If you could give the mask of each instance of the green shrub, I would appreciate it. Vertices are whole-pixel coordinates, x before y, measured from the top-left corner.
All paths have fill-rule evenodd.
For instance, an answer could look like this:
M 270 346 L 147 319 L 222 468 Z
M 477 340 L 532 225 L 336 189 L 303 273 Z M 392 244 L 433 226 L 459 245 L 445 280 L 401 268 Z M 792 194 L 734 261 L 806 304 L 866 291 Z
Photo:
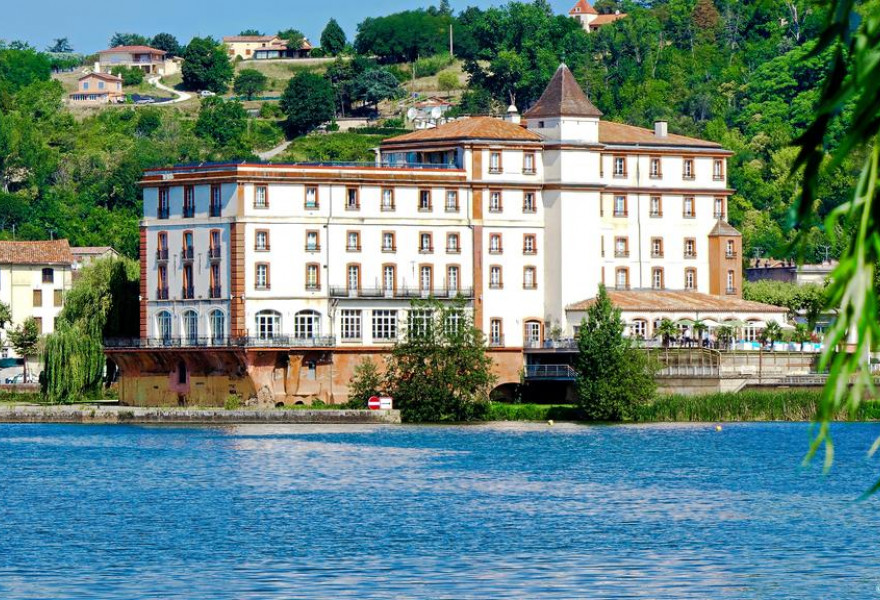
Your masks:
M 229 394 L 226 399 L 224 403 L 224 409 L 229 410 L 237 410 L 241 408 L 242 404 L 242 399 L 240 395 L 234 394 Z
M 122 78 L 124 86 L 135 86 L 141 84 L 144 79 L 144 71 L 136 67 L 117 66 L 111 68 L 111 74 L 115 75 Z
M 659 397 L 651 403 L 639 406 L 634 415 L 634 420 L 642 422 L 710 422 L 737 421 L 809 421 L 815 418 L 821 392 L 816 390 L 771 390 L 745 391 L 737 393 L 719 393 L 695 396 L 672 395 Z M 860 420 L 880 417 L 880 405 L 871 402 L 855 417 Z M 837 416 L 842 420 L 847 419 L 847 415 L 843 414 Z
M 263 102 L 260 107 L 259 116 L 264 119 L 278 119 L 283 118 L 284 115 L 278 102 Z
M 498 402 L 491 403 L 485 420 L 492 421 L 578 421 L 583 419 L 583 413 L 577 407 L 568 405 L 511 404 Z
M 448 53 L 442 53 L 436 55 L 417 59 L 414 64 L 415 68 L 416 77 L 429 77 L 435 75 L 447 67 L 451 65 L 454 61 L 453 57 Z

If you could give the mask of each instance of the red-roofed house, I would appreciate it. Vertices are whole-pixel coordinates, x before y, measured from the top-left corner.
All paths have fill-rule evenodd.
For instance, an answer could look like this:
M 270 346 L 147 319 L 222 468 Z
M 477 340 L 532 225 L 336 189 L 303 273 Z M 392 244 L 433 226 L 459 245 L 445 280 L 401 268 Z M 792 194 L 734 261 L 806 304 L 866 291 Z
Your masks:
M 579 0 L 569 12 L 569 16 L 576 19 L 588 33 L 595 31 L 603 26 L 624 18 L 628 15 L 617 11 L 611 14 L 600 14 L 595 9 L 587 0 Z
M 170 75 L 178 71 L 178 62 L 172 59 L 168 59 L 165 51 L 145 46 L 116 46 L 116 47 L 98 52 L 99 60 L 94 70 L 105 73 L 110 73 L 112 68 L 121 66 L 138 68 L 151 75 Z
M 70 102 L 80 103 L 99 103 L 103 104 L 120 102 L 124 100 L 125 96 L 123 92 L 123 79 L 114 75 L 97 72 L 84 75 L 79 78 L 77 91 L 69 95 Z
M 246 60 L 250 59 L 259 60 L 286 58 L 308 58 L 313 46 L 305 38 L 298 49 L 290 49 L 284 40 L 277 36 L 225 36 L 223 42 L 227 48 L 229 57 L 233 60 L 238 59 Z
M 54 331 L 55 320 L 63 307 L 64 295 L 71 287 L 73 257 L 67 240 L 47 241 L 0 241 L 0 301 L 9 306 L 12 313 L 12 326 L 20 324 L 30 317 L 35 317 L 41 334 L 47 334 Z M 0 330 L 0 357 L 16 356 L 7 343 L 4 332 Z

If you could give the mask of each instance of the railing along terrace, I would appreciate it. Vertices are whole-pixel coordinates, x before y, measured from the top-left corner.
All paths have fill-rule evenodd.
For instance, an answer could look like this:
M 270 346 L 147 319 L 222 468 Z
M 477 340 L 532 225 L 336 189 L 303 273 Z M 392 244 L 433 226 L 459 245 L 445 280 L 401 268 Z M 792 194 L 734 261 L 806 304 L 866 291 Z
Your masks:
M 474 295 L 472 288 L 450 289 L 443 288 L 430 290 L 423 290 L 418 288 L 400 287 L 395 289 L 371 288 L 350 289 L 345 287 L 331 286 L 330 295 L 335 298 L 389 298 L 398 299 L 427 298 L 432 297 L 440 299 L 445 298 L 454 298 L 460 296 L 467 299 L 472 299 Z
M 307 161 L 287 163 L 278 163 L 266 161 L 240 161 L 188 163 L 179 164 L 169 168 L 162 168 L 146 171 L 151 175 L 172 175 L 179 169 L 199 169 L 205 171 L 225 171 L 231 167 L 244 166 L 270 166 L 274 168 L 295 167 L 347 167 L 360 168 L 434 170 L 461 170 L 462 166 L 458 164 L 385 161 L 378 162 L 374 161 Z
M 165 338 L 112 338 L 104 340 L 104 346 L 109 349 L 150 349 L 173 348 L 311 348 L 333 347 L 337 344 L 335 336 L 324 336 L 305 338 L 286 335 L 277 335 L 269 337 L 180 337 L 176 336 Z
M 526 379 L 553 379 L 572 380 L 576 378 L 576 371 L 572 366 L 565 364 L 555 364 L 553 365 L 527 365 L 525 369 L 525 375 Z

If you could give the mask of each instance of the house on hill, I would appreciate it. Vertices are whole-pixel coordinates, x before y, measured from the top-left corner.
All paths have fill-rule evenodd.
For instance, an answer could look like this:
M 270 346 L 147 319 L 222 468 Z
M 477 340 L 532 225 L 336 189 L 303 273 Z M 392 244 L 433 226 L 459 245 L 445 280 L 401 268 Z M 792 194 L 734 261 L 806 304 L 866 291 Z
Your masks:
M 180 60 L 168 58 L 166 51 L 144 46 L 118 46 L 98 52 L 99 59 L 95 66 L 95 72 L 109 73 L 115 67 L 122 66 L 132 68 L 138 68 L 144 71 L 145 75 L 171 75 L 177 73 L 180 69 Z
M 628 15 L 619 11 L 611 14 L 601 14 L 586 0 L 579 0 L 569 12 L 569 16 L 579 21 L 586 32 L 591 33 L 603 26 L 624 18 Z
M 285 58 L 308 58 L 313 47 L 305 38 L 298 49 L 290 49 L 285 40 L 277 36 L 225 36 L 223 42 L 227 48 L 228 54 L 231 60 L 239 59 L 246 60 L 261 60 Z
M 101 104 L 116 103 L 124 101 L 125 96 L 123 92 L 123 81 L 120 77 L 107 73 L 94 72 L 84 75 L 78 79 L 77 91 L 69 94 L 69 100 L 74 103 L 97 103 Z

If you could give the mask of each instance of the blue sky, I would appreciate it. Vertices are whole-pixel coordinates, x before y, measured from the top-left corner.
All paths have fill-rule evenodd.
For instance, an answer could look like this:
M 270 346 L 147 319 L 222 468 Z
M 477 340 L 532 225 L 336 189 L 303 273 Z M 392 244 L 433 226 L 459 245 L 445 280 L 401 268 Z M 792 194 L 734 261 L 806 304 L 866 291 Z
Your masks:
M 350 38 L 354 36 L 357 24 L 368 16 L 378 16 L 407 9 L 430 6 L 435 3 L 410 0 L 388 0 L 380 2 L 365 0 L 267 0 L 248 2 L 237 0 L 150 0 L 138 3 L 115 0 L 88 0 L 81 2 L 66 0 L 6 0 L 0 19 L 0 38 L 8 41 L 19 39 L 27 41 L 41 50 L 55 38 L 68 37 L 77 52 L 90 53 L 106 48 L 108 40 L 114 32 L 133 32 L 149 35 L 161 32 L 173 33 L 183 44 L 195 36 L 212 35 L 217 38 L 237 34 L 241 29 L 254 28 L 271 33 L 290 26 L 299 29 L 316 42 L 324 26 L 331 17 L 335 17 Z M 451 4 L 456 12 L 470 5 L 486 7 L 505 3 L 491 0 L 452 0 Z M 574 4 L 574 0 L 550 0 L 556 12 L 567 12 Z

